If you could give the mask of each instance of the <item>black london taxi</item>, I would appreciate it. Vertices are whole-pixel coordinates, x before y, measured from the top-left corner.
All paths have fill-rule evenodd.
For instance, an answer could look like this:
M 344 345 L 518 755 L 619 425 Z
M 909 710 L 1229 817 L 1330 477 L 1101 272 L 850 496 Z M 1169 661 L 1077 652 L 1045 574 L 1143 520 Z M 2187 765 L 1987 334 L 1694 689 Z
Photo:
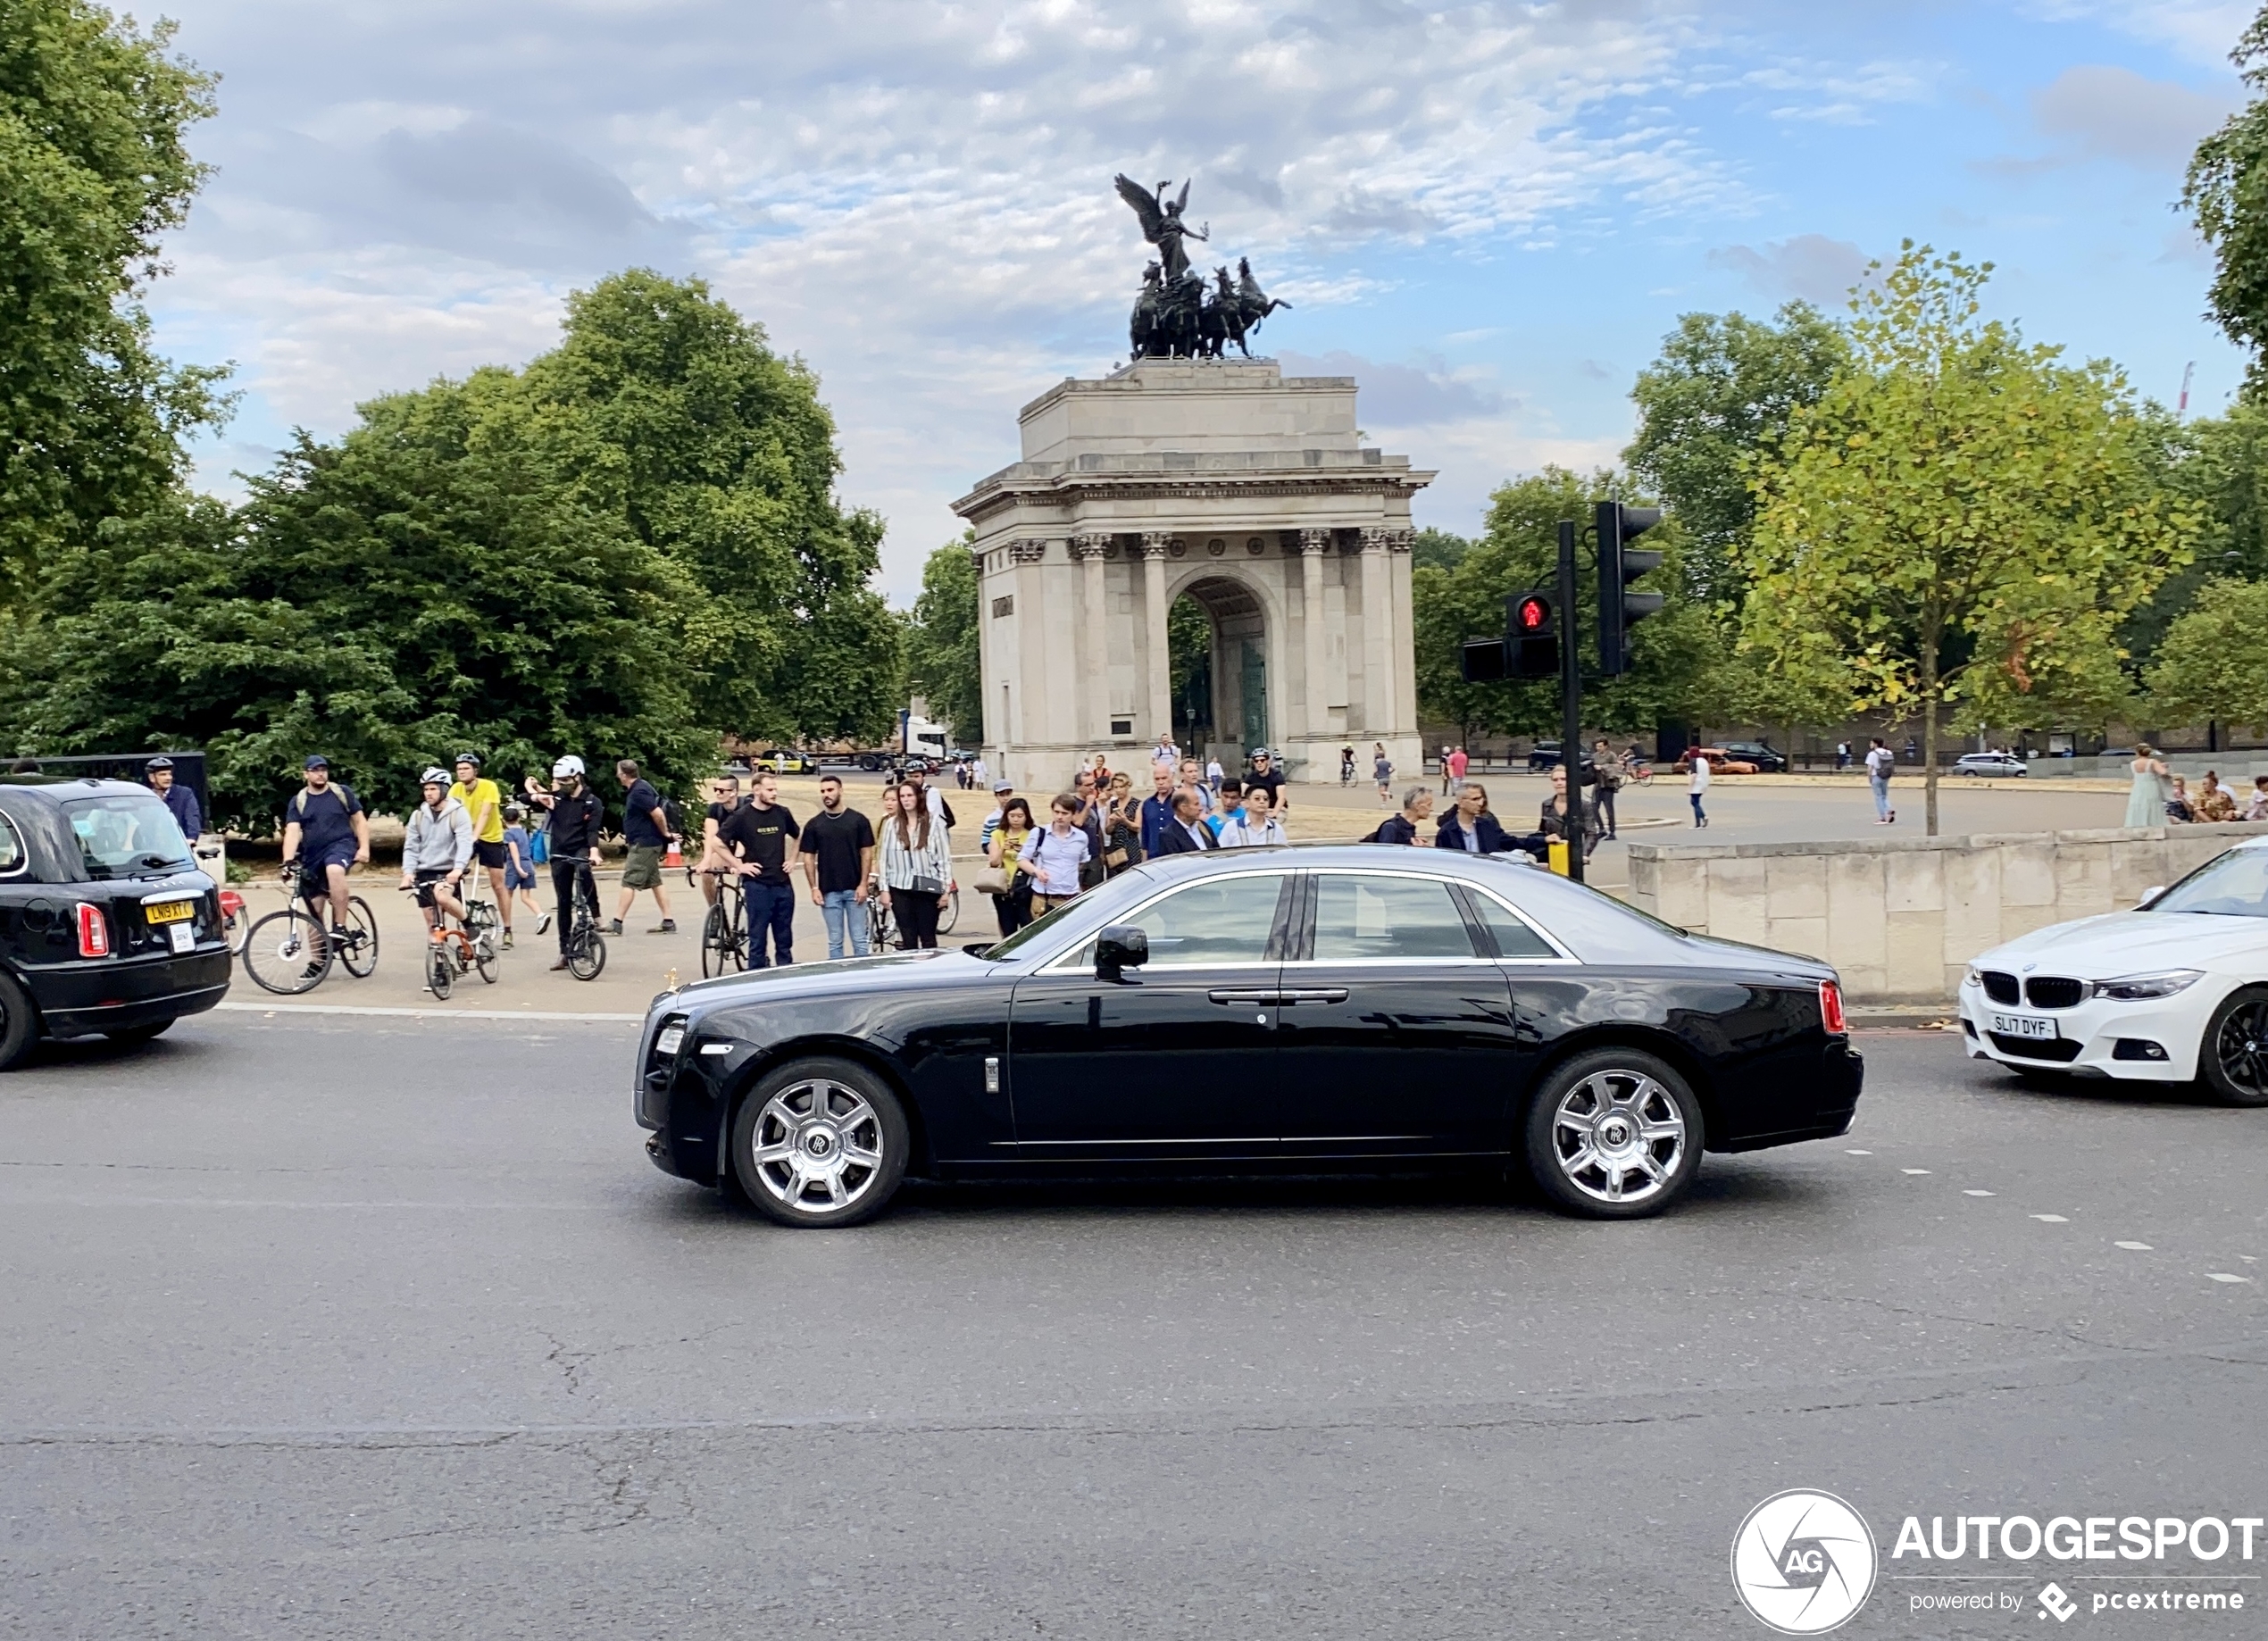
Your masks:
M 212 1008 L 227 994 L 232 957 L 223 934 L 218 885 L 195 865 L 189 846 L 163 801 L 146 787 L 128 782 L 33 774 L 0 775 L 0 1071 L 21 1061 L 41 1037 L 66 1038 L 101 1035 L 121 1042 L 143 1042 L 163 1033 L 179 1016 Z

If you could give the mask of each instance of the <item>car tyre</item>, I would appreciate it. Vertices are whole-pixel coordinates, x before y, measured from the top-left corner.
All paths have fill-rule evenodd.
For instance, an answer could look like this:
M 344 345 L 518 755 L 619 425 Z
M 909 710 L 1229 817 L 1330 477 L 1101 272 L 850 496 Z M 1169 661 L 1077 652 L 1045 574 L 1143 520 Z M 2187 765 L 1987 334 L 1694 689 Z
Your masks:
M 1683 1077 L 1660 1058 L 1643 1050 L 1616 1046 L 1580 1053 L 1549 1070 L 1530 1104 L 1524 1143 L 1530 1172 L 1547 1197 L 1564 1212 L 1596 1219 L 1635 1219 L 1659 1213 L 1685 1194 L 1697 1170 L 1705 1138 L 1699 1103 Z
M 2243 1107 L 2268 1106 L 2268 986 L 2241 987 L 2222 1002 L 2210 1018 L 2203 1034 L 2198 1058 L 2198 1079 L 2208 1093 L 2223 1104 Z
M 28 1055 L 42 1033 L 38 1014 L 23 987 L 5 974 L 0 974 L 0 1072 L 13 1068 Z
M 837 1058 L 807 1058 L 783 1065 L 761 1079 L 742 1101 L 732 1128 L 730 1165 L 738 1189 L 759 1212 L 780 1225 L 811 1229 L 846 1227 L 871 1220 L 887 1205 L 904 1177 L 910 1152 L 910 1129 L 899 1100 L 880 1077 L 859 1063 Z

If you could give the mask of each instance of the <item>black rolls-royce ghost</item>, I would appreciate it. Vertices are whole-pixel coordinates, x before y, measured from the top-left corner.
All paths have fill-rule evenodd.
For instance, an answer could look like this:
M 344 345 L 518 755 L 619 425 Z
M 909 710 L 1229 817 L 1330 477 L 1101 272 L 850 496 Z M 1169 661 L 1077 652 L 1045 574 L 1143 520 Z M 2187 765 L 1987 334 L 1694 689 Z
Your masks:
M 146 787 L 121 781 L 13 774 L 0 778 L 0 1070 L 21 1060 L 40 1038 L 102 1035 L 129 1043 L 156 1037 L 179 1016 L 213 1007 L 228 991 L 231 964 L 215 882 L 196 866 L 189 846 L 164 804 Z
M 732 1184 L 771 1219 L 793 1226 L 845 1226 L 879 1212 L 908 1173 L 943 1180 L 1097 1175 L 1368 1172 L 1524 1163 L 1555 1202 L 1576 1214 L 1617 1219 L 1659 1212 L 1688 1187 L 1704 1150 L 1741 1151 L 1845 1134 L 1862 1084 L 1833 970 L 1814 960 L 1685 934 L 1596 891 L 1513 860 L 1388 845 L 1196 852 L 1147 862 L 992 946 L 921 952 L 765 970 L 703 981 L 655 998 L 639 1039 L 633 1098 L 650 1157 L 665 1171 L 705 1185 Z

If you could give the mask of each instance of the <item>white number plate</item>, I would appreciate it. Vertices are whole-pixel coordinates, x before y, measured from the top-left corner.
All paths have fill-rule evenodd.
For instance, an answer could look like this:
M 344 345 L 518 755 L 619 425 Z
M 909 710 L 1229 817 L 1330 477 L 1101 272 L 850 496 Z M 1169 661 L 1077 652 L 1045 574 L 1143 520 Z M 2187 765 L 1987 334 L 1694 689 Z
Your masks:
M 184 954 L 193 950 L 196 938 L 194 926 L 184 923 L 176 923 L 166 926 L 172 951 L 177 954 Z
M 1996 1012 L 1990 1016 L 1990 1029 L 1997 1034 L 2026 1039 L 2054 1040 L 2059 1036 L 2054 1020 Z

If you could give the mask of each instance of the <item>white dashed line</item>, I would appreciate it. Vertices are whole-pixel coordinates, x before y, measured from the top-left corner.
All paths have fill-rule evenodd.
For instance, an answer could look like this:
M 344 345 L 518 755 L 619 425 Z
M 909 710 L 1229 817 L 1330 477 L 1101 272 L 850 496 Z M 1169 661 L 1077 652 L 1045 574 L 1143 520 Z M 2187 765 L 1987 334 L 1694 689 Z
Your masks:
M 2227 1283 L 2250 1283 L 2252 1279 L 2239 1274 L 2221 1272 L 2207 1272 L 2209 1279 L 2217 1282 Z
M 2030 1216 L 2039 1221 L 2049 1223 L 2069 1223 L 2066 1216 L 2046 1213 L 2036 1213 Z
M 1911 1176 L 1927 1175 L 1931 1171 L 1924 1169 L 1912 1168 L 1905 1168 L 1901 1170 L 1902 1173 Z
M 1869 1150 L 1852 1148 L 1847 1148 L 1847 1154 L 1856 1156 L 1869 1156 L 1874 1154 Z
M 1984 1189 L 1970 1188 L 1964 1191 L 1964 1195 L 1978 1197 L 1993 1197 L 1997 1193 Z
M 2114 1245 L 2121 1249 L 2131 1251 L 2152 1251 L 2152 1245 L 2138 1241 L 2122 1240 L 2115 1242 Z

